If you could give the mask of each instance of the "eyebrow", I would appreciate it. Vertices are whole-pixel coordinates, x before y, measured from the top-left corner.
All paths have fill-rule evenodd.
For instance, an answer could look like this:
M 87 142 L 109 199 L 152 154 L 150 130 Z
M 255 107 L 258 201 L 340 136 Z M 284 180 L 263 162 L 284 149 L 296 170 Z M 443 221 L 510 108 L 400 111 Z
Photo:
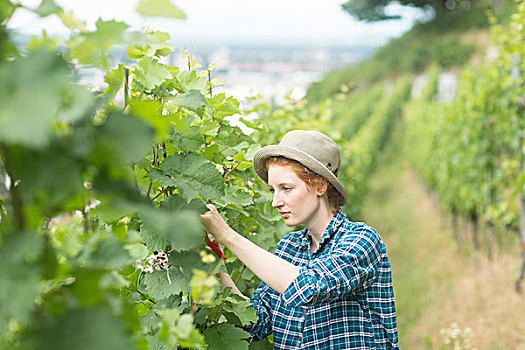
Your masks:
M 290 187 L 292 184 L 293 183 L 286 181 L 285 181 L 278 183 L 277 186 L 289 185 Z M 273 189 L 273 186 L 269 184 L 268 183 L 268 188 L 271 189 Z

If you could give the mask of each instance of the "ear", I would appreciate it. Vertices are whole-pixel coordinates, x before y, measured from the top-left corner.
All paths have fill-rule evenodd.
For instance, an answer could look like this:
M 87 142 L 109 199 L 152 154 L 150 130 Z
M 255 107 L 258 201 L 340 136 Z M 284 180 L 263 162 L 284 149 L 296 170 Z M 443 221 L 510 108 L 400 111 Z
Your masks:
M 323 196 L 327 191 L 328 185 L 326 180 L 324 181 L 323 181 L 319 184 L 318 185 L 316 189 L 316 192 L 318 196 Z

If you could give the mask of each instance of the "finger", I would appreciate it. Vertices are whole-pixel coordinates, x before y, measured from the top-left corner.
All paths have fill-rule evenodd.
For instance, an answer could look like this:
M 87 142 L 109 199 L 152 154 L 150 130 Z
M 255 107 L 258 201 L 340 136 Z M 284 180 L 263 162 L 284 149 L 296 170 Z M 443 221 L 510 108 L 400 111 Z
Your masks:
M 216 207 L 212 204 L 206 204 L 206 207 L 211 211 L 216 210 Z

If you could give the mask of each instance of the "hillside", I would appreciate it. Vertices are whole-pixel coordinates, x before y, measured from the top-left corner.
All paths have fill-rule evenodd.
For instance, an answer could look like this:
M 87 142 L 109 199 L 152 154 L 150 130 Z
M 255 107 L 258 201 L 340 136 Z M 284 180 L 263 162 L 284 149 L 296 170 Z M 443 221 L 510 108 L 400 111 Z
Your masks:
M 399 38 L 394 39 L 377 50 L 371 58 L 355 66 L 334 70 L 327 74 L 318 82 L 311 84 L 307 92 L 306 99 L 310 102 L 318 102 L 341 91 L 341 86 L 347 86 L 350 90 L 368 87 L 373 84 L 383 80 L 394 78 L 404 74 L 416 74 L 421 72 L 431 65 L 436 64 L 445 69 L 460 67 L 472 59 L 485 52 L 487 46 L 491 44 L 489 33 L 489 14 L 501 23 L 506 23 L 516 8 L 516 3 L 512 0 L 497 1 L 498 5 L 490 11 L 480 7 L 474 7 L 468 11 L 449 17 L 424 23 L 416 23 L 412 29 Z

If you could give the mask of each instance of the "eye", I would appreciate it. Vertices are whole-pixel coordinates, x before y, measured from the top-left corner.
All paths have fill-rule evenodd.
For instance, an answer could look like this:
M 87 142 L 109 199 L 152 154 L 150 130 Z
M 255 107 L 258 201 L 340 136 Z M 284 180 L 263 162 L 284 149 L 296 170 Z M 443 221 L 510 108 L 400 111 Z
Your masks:
M 268 191 L 272 193 L 274 193 L 274 189 L 272 188 L 268 188 Z
M 288 191 L 292 189 L 292 187 L 288 186 L 283 186 L 283 190 L 286 191 Z

